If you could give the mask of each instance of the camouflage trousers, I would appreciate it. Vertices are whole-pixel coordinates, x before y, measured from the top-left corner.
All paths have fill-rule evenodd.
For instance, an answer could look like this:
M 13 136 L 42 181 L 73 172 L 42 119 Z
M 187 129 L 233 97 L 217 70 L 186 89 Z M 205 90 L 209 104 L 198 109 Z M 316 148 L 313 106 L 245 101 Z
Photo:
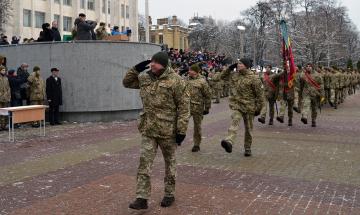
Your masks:
M 213 96 L 212 94 L 213 99 L 215 99 L 215 102 L 218 103 L 220 102 L 221 93 L 221 89 L 215 88 L 214 88 L 212 92 L 213 92 Z
M 307 119 L 309 115 L 310 111 L 311 113 L 311 117 L 312 121 L 316 121 L 317 113 L 318 103 L 318 99 L 315 97 L 311 97 L 307 95 L 305 95 L 304 98 L 304 107 L 302 111 L 302 117 Z
M 0 116 L 0 128 L 5 129 L 6 126 L 8 122 L 8 117 L 6 116 Z M 0 102 L 0 108 L 10 107 L 9 106 L 9 104 L 8 103 Z
M 201 113 L 191 113 L 192 119 L 193 117 L 194 127 L 194 131 L 193 136 L 194 146 L 200 146 L 201 140 L 202 138 L 201 125 L 203 118 L 203 114 Z
M 243 119 L 245 129 L 244 142 L 244 148 L 247 149 L 251 149 L 252 141 L 252 137 L 253 123 L 254 115 L 252 114 L 243 113 L 237 110 L 234 110 L 231 116 L 231 124 L 228 130 L 228 134 L 225 140 L 231 142 L 229 143 L 234 144 L 236 138 L 237 132 L 239 128 L 241 119 Z
M 291 119 L 293 118 L 293 113 L 294 99 L 282 100 L 284 99 L 280 100 L 280 108 L 279 115 L 280 117 L 284 117 L 285 116 L 286 108 L 288 111 L 288 118 Z
M 324 90 L 325 94 L 325 99 L 327 100 L 324 100 L 328 103 L 330 100 L 331 102 L 331 89 L 329 88 L 325 88 Z
M 176 168 L 176 159 L 175 152 L 177 145 L 174 138 L 164 139 L 156 138 L 152 138 L 142 135 L 141 147 L 140 152 L 140 161 L 138 169 L 137 177 L 136 198 L 149 199 L 151 191 L 151 186 L 150 175 L 152 170 L 153 162 L 156 156 L 158 147 L 161 149 L 162 153 L 165 163 L 165 175 L 164 179 L 165 189 L 165 196 L 169 197 L 173 197 L 175 192 Z
M 229 85 L 229 84 L 230 83 L 226 82 L 223 87 L 223 95 L 224 97 L 228 97 L 229 95 L 230 90 Z
M 337 106 L 338 102 L 338 97 L 339 99 L 338 93 L 339 95 L 339 90 L 337 89 L 331 88 L 330 91 L 330 102 L 335 106 Z
M 265 98 L 264 101 L 264 105 L 262 109 L 261 110 L 261 115 L 260 113 L 261 118 L 266 118 L 266 116 L 269 108 L 269 110 L 270 119 L 272 119 L 274 118 L 274 107 L 276 100 L 274 99 L 269 99 Z
M 302 95 L 299 90 L 295 90 L 294 93 L 294 102 L 293 106 L 294 108 L 298 108 L 301 112 L 301 110 L 303 107 L 303 102 Z

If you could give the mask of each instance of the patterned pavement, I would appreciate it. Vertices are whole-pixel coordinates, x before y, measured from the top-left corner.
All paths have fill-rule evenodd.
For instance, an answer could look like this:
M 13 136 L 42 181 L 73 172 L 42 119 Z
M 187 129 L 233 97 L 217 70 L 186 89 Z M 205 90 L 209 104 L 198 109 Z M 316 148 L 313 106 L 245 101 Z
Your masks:
M 177 151 L 178 164 L 176 201 L 174 206 L 164 209 L 159 206 L 163 193 L 164 164 L 160 152 L 155 160 L 152 180 L 153 188 L 148 211 L 135 211 L 128 209 L 128 205 L 135 197 L 135 179 L 139 156 L 140 136 L 136 127 L 136 121 L 107 123 L 65 124 L 61 126 L 48 127 L 48 137 L 37 137 L 37 130 L 27 127 L 16 130 L 18 139 L 16 143 L 7 143 L 7 132 L 0 132 L 0 214 L 32 214 L 36 215 L 49 214 L 192 214 L 354 214 L 360 214 L 360 93 L 350 97 L 336 110 L 324 107 L 319 117 L 317 129 L 301 124 L 299 115 L 295 116 L 293 128 L 276 122 L 274 126 L 263 125 L 254 120 L 253 157 L 247 158 L 243 157 L 243 126 L 240 126 L 238 144 L 234 145 L 233 153 L 227 154 L 220 146 L 220 140 L 224 136 L 229 125 L 230 113 L 226 98 L 219 104 L 214 104 L 210 114 L 206 116 L 203 125 L 203 141 L 200 153 L 192 153 L 192 125 L 190 125 L 185 143 Z

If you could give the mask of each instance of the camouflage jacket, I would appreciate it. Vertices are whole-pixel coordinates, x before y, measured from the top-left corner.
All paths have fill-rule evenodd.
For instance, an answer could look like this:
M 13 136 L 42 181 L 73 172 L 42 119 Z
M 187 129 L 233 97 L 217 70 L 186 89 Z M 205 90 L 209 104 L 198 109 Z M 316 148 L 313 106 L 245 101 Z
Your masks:
M 333 89 L 340 89 L 340 82 L 339 80 L 341 75 L 338 71 L 334 70 L 331 75 L 331 82 L 330 87 Z
M 211 79 L 211 80 L 213 83 L 213 88 L 216 89 L 220 89 L 222 88 L 221 77 L 221 73 L 217 72 L 216 72 Z
M 308 73 L 305 72 L 301 77 L 301 81 L 302 91 L 304 95 L 307 95 L 311 97 L 316 97 L 318 96 L 323 97 L 324 95 L 323 79 L 321 75 L 318 72 Z
M 140 73 L 133 68 L 127 72 L 123 80 L 124 87 L 134 89 L 140 89 L 140 95 L 143 105 L 143 110 L 140 114 L 140 116 L 138 128 L 141 133 L 146 136 L 156 138 L 174 138 L 176 133 L 182 134 L 186 134 L 190 113 L 190 96 L 184 80 L 178 75 L 168 66 L 160 77 L 155 77 L 151 71 Z
M 339 80 L 338 78 L 339 82 L 340 88 L 344 88 L 345 86 L 345 75 L 342 71 L 339 75 Z
M 9 82 L 7 77 L 0 74 L 0 102 L 3 103 L 9 103 L 11 98 L 11 92 Z
M 30 86 L 30 100 L 33 101 L 43 101 L 45 98 L 46 93 L 45 92 L 45 87 L 44 80 L 40 77 L 41 76 L 37 77 L 35 72 L 33 72 L 28 78 L 28 82 Z
M 264 96 L 268 99 L 271 99 L 276 100 L 278 93 L 278 89 L 277 84 L 278 86 L 279 79 L 275 74 L 271 74 L 267 75 L 266 73 L 263 73 L 260 78 L 263 85 L 264 92 Z
M 253 114 L 257 111 L 261 110 L 264 104 L 264 96 L 261 82 L 258 76 L 253 74 L 250 70 L 245 70 L 237 72 L 233 72 L 229 70 L 221 72 L 221 77 L 225 78 L 230 75 L 230 85 L 231 95 L 229 99 L 229 103 L 230 109 L 239 111 L 243 113 Z
M 327 73 L 324 73 L 323 77 L 324 87 L 325 89 L 329 89 L 331 85 L 331 77 L 332 77 L 330 73 L 329 72 L 325 72 Z
M 206 81 L 202 76 L 199 75 L 195 78 L 188 77 L 187 81 L 186 82 L 187 89 L 189 89 L 190 95 L 190 112 L 192 113 L 203 114 L 204 109 L 205 110 L 210 110 L 211 106 L 211 93 L 210 88 Z
M 284 89 L 285 87 L 285 83 L 287 86 L 285 79 L 285 73 L 283 72 L 273 75 L 275 76 L 273 77 L 279 79 L 278 84 L 278 99 L 284 99 L 286 94 L 286 99 L 289 100 L 293 100 L 295 97 L 295 86 L 297 85 L 296 81 L 297 81 L 296 77 L 293 82 L 293 86 L 292 87 L 288 89 Z

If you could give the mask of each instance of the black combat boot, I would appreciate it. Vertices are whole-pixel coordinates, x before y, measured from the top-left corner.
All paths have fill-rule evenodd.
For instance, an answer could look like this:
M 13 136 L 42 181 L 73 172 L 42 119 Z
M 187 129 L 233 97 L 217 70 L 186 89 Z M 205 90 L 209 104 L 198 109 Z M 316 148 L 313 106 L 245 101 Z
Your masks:
M 300 109 L 297 107 L 293 107 L 293 110 L 298 113 L 300 113 Z
M 250 157 L 252 154 L 251 149 L 245 149 L 244 156 L 246 157 Z
M 283 116 L 279 116 L 276 118 L 278 122 L 279 121 L 281 123 L 285 122 L 284 121 L 284 117 Z
M 301 122 L 303 122 L 305 124 L 307 124 L 307 119 L 303 117 L 301 118 Z
M 140 198 L 136 198 L 136 200 L 132 203 L 129 205 L 129 208 L 137 210 L 145 209 L 149 208 L 148 207 L 147 199 Z
M 288 121 L 288 126 L 292 126 L 292 118 L 289 118 Z
M 269 125 L 273 125 L 273 118 L 270 118 L 269 123 Z
M 231 153 L 232 151 L 232 145 L 229 141 L 223 140 L 221 141 L 221 145 L 225 150 L 226 152 Z
M 259 117 L 258 119 L 258 123 L 259 121 L 260 123 L 265 124 L 265 117 Z
M 312 127 L 316 127 L 316 121 L 314 120 L 312 120 Z
M 162 206 L 160 207 L 168 207 L 172 205 L 174 203 L 175 199 L 174 197 L 164 197 L 162 200 L 160 205 Z
M 198 146 L 193 146 L 192 151 L 192 152 L 196 152 L 200 151 L 200 147 Z

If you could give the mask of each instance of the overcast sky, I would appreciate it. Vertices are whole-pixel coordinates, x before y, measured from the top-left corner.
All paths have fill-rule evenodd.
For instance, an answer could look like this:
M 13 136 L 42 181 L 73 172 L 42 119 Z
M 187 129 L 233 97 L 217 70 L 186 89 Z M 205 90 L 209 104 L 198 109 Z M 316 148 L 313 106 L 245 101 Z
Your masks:
M 216 19 L 228 20 L 230 21 L 240 17 L 240 12 L 254 5 L 258 1 L 230 0 L 216 0 L 212 1 L 208 0 L 149 0 L 150 15 L 153 19 L 153 23 L 156 23 L 156 19 L 176 15 L 186 23 L 188 23 L 189 18 L 191 18 L 196 12 L 201 16 L 206 16 L 210 15 Z M 360 30 L 360 0 L 342 0 L 338 3 L 348 8 L 350 17 L 355 25 L 356 25 L 358 30 Z M 140 14 L 145 14 L 144 10 L 145 0 L 139 0 L 139 10 Z

